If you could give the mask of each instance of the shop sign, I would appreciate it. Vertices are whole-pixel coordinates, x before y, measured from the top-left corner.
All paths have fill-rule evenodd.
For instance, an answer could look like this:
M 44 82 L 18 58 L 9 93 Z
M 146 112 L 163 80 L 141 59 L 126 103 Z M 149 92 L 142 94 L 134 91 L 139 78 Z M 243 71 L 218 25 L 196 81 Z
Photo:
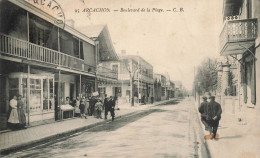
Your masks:
M 55 18 L 55 19 L 54 23 L 64 28 L 65 24 L 65 16 L 63 11 L 60 5 L 54 0 L 23 0 L 28 3 L 29 3 L 35 7 L 41 10 Z

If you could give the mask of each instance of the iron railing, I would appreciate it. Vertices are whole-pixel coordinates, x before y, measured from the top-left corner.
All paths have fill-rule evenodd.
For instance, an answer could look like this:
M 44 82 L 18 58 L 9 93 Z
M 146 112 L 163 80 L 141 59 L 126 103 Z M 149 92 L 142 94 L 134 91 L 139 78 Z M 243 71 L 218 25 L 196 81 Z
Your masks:
M 225 46 L 227 43 L 242 42 L 251 41 L 256 39 L 257 37 L 257 19 L 243 19 L 245 20 L 240 20 L 226 21 L 226 23 L 225 23 L 222 31 L 219 38 L 220 40 L 220 50 L 222 50 Z
M 8 55 L 22 58 L 33 61 L 51 64 L 54 65 L 61 66 L 66 68 L 73 69 L 90 73 L 95 74 L 96 70 L 96 68 L 92 66 L 90 66 L 84 63 L 84 60 L 77 58 L 61 52 L 57 51 L 41 46 L 16 38 L 0 33 L 0 52 Z

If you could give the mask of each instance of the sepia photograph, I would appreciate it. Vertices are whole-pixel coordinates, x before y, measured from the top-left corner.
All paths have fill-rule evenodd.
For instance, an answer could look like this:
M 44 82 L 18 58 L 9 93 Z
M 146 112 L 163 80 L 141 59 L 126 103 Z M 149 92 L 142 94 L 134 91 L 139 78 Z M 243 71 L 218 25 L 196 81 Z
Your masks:
M 0 0 L 0 157 L 13 158 L 126 158 L 260 158 L 260 27 L 258 23 L 260 16 L 260 0 Z

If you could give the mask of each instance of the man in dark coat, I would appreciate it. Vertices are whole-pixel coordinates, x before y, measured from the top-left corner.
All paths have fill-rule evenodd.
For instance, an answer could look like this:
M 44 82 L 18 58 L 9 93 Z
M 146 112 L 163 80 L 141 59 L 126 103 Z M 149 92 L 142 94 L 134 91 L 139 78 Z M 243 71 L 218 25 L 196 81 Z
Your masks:
M 115 105 L 115 101 L 111 95 L 109 101 L 106 94 L 105 97 L 106 97 L 104 101 L 105 111 L 105 119 L 107 119 L 108 112 L 110 112 L 112 117 L 112 122 L 114 119 L 114 115 L 115 117 L 114 111 Z
M 105 111 L 105 119 L 107 119 L 107 115 L 109 110 L 109 99 L 107 98 L 107 94 L 105 94 L 104 104 L 103 104 Z
M 209 134 L 212 134 L 212 130 L 209 125 L 210 121 L 210 119 L 208 113 L 208 109 L 209 105 L 207 104 L 209 104 L 207 100 L 207 97 L 205 96 L 203 96 L 203 101 L 200 105 L 198 109 L 201 114 L 201 120 L 205 127 L 205 130 L 207 130 L 211 133 Z
M 219 123 L 220 118 L 221 120 L 222 109 L 220 104 L 215 101 L 215 97 L 213 96 L 211 96 L 210 99 L 208 113 L 210 120 L 211 118 L 210 125 L 211 130 L 212 128 L 213 134 L 212 139 L 215 139 L 216 137 L 218 127 Z
M 90 115 L 91 117 L 94 113 L 95 105 L 97 101 L 93 95 L 89 102 Z

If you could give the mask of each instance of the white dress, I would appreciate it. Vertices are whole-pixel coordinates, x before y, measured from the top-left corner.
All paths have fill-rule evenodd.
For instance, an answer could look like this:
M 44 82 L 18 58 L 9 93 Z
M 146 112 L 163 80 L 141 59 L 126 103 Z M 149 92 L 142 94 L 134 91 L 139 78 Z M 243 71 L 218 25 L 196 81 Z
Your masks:
M 17 100 L 13 99 L 11 100 L 10 101 L 10 105 L 12 109 L 9 117 L 8 122 L 11 123 L 15 124 L 19 123 L 19 121 L 17 109 Z

